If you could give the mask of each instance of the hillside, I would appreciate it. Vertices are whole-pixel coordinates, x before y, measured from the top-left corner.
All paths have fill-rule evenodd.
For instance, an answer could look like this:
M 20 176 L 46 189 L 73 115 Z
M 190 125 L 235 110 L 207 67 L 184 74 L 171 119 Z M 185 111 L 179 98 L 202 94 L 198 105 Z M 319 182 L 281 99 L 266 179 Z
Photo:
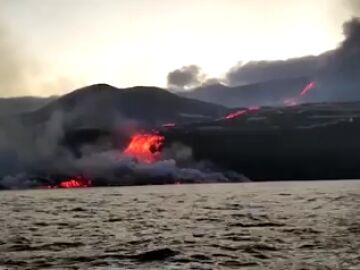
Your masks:
M 56 99 L 56 97 L 40 98 L 42 97 L 34 97 L 28 96 L 30 97 L 24 97 L 4 98 L 0 98 L 0 115 L 12 115 L 20 113 L 28 112 L 36 110 L 40 108 L 50 102 Z
M 283 99 L 290 98 L 298 94 L 301 89 L 309 82 L 309 78 L 305 77 L 301 77 L 299 78 L 290 78 L 278 80 L 264 82 L 234 87 L 230 87 L 219 84 L 201 87 L 189 92 L 184 93 L 183 96 L 209 102 L 223 105 L 228 107 L 255 106 L 261 105 L 265 106 L 269 105 L 270 106 L 283 104 Z
M 286 107 L 263 107 L 256 110 L 249 110 L 237 117 L 204 123 L 198 123 L 163 131 L 168 146 L 177 141 L 192 148 L 194 157 L 199 160 L 207 159 L 224 168 L 241 172 L 252 180 L 283 180 L 296 179 L 300 180 L 323 179 L 358 179 L 360 175 L 358 163 L 360 156 L 360 144 L 358 138 L 360 131 L 360 101 L 350 103 L 317 103 Z
M 51 102 L 36 111 L 22 115 L 26 123 L 41 123 L 48 120 L 54 113 L 61 114 L 61 118 L 66 126 L 72 128 L 90 127 L 93 128 L 108 128 L 126 121 L 135 121 L 146 126 L 152 126 L 170 122 L 183 123 L 208 120 L 222 116 L 227 112 L 226 108 L 222 106 L 178 96 L 163 89 L 152 87 L 136 87 L 123 89 L 119 89 L 106 84 L 97 84 L 78 89 Z

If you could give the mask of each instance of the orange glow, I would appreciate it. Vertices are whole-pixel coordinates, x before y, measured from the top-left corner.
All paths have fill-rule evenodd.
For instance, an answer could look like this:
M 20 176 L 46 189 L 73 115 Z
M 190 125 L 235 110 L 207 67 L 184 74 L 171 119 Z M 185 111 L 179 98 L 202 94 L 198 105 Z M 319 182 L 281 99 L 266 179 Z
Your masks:
M 312 81 L 308 83 L 300 93 L 299 95 L 302 96 L 306 95 L 308 91 L 309 92 L 311 89 L 315 88 L 315 83 Z
M 247 113 L 247 110 L 240 110 L 238 111 L 232 112 L 224 116 L 226 117 L 223 118 L 228 119 L 233 119 L 238 117 Z
M 72 178 L 66 179 L 62 181 L 58 184 L 58 187 L 63 188 L 75 188 L 86 187 L 90 186 L 90 181 L 80 177 L 75 177 L 77 178 Z
M 133 135 L 129 144 L 125 150 L 124 149 L 124 154 L 134 157 L 143 162 L 150 163 L 154 161 L 159 157 L 160 149 L 164 142 L 164 137 L 160 135 L 152 133 L 138 133 Z
M 244 109 L 232 112 L 224 116 L 224 119 L 233 119 L 250 112 L 254 112 L 259 110 L 261 108 L 258 106 L 251 106 L 246 109 Z

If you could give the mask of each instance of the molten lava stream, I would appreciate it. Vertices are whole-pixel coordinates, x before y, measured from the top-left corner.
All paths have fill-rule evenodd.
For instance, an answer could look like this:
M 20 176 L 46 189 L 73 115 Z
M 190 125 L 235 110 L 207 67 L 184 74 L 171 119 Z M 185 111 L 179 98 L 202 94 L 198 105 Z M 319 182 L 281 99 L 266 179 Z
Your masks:
M 302 90 L 299 95 L 302 96 L 306 95 L 310 90 L 315 88 L 316 87 L 315 82 L 312 81 L 308 83 Z
M 58 184 L 58 187 L 63 188 L 73 188 L 88 187 L 91 185 L 90 181 L 81 177 L 75 177 L 77 178 L 72 178 L 66 179 L 62 181 Z
M 233 119 L 245 114 L 249 111 L 245 110 L 240 110 L 238 111 L 232 112 L 226 115 L 225 115 L 224 119 Z
M 153 162 L 159 157 L 160 149 L 164 142 L 164 137 L 155 133 L 138 133 L 133 135 L 129 144 L 125 150 L 124 149 L 124 154 L 134 157 L 140 161 L 147 163 Z

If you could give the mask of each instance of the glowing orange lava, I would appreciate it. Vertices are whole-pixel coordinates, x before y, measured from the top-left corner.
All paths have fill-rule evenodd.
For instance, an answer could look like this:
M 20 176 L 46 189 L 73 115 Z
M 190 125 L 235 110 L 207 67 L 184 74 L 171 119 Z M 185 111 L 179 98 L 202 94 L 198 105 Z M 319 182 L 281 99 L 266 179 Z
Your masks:
M 81 177 L 76 177 L 74 178 L 69 178 L 62 181 L 58 184 L 58 187 L 63 188 L 74 188 L 87 187 L 91 185 L 90 181 Z
M 150 163 L 154 161 L 159 157 L 160 149 L 164 142 L 164 137 L 155 133 L 138 133 L 133 135 L 129 144 L 125 150 L 124 149 L 124 154 L 134 157 L 143 162 Z
M 247 110 L 240 110 L 238 111 L 232 112 L 224 116 L 226 117 L 223 118 L 228 119 L 233 119 L 238 117 L 247 113 Z
M 297 106 L 300 102 L 301 97 L 305 96 L 308 92 L 316 87 L 315 82 L 311 81 L 303 88 L 297 96 L 290 98 L 284 99 L 283 101 L 284 105 L 289 107 L 293 106 Z
M 315 88 L 316 84 L 315 86 L 315 82 L 312 81 L 308 83 L 300 93 L 299 95 L 302 96 L 306 95 L 308 91 L 309 92 L 311 89 Z

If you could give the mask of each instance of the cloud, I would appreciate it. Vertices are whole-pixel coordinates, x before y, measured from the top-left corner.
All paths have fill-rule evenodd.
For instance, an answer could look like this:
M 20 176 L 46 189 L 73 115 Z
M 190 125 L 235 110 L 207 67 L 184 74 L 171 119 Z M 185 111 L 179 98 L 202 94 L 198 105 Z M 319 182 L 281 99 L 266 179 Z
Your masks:
M 200 85 L 205 80 L 205 76 L 202 72 L 200 67 L 195 65 L 188 65 L 190 66 L 185 66 L 179 69 L 177 69 L 169 73 L 167 77 L 168 85 L 170 89 L 182 90 L 194 88 Z
M 344 40 L 339 47 L 334 50 L 326 52 L 318 56 L 307 56 L 299 58 L 293 58 L 282 61 L 253 61 L 245 64 L 240 63 L 229 70 L 226 76 L 226 82 L 231 86 L 242 85 L 260 82 L 264 82 L 274 80 L 301 77 L 309 77 L 316 78 L 324 83 L 330 82 L 333 84 L 335 80 L 342 83 L 356 83 L 360 81 L 360 18 L 353 18 L 343 24 L 343 28 Z M 358 8 L 360 8 L 360 1 L 350 1 Z
M 345 38 L 339 47 L 330 54 L 327 55 L 326 64 L 315 76 L 322 86 L 322 94 L 331 100 L 360 100 L 360 22 L 360 18 L 354 18 L 344 24 L 343 31 Z
M 226 83 L 231 86 L 236 86 L 283 79 L 306 77 L 310 78 L 316 81 L 318 90 L 313 92 L 312 97 L 314 101 L 335 101 L 360 100 L 360 18 L 354 18 L 344 23 L 343 28 L 344 40 L 336 49 L 326 52 L 318 56 L 307 56 L 299 58 L 294 58 L 282 61 L 254 61 L 244 64 L 240 63 L 229 70 L 225 79 Z M 356 7 L 360 6 L 360 1 L 355 1 Z
M 232 86 L 237 85 L 242 85 L 266 81 L 268 81 L 286 78 L 292 78 L 305 76 L 310 75 L 317 71 L 319 69 L 321 62 L 319 61 L 321 57 L 311 56 L 299 58 L 294 58 L 286 60 L 270 61 L 252 61 L 244 64 L 240 62 L 239 64 L 230 69 L 230 70 L 226 75 L 226 80 L 228 84 Z
M 328 51 L 316 56 L 307 56 L 296 58 L 291 58 L 286 60 L 266 61 L 253 61 L 246 63 L 240 62 L 229 70 L 224 77 L 217 80 L 209 80 L 205 75 L 199 79 L 196 72 L 201 69 L 197 67 L 193 73 L 192 81 L 198 83 L 198 88 L 185 94 L 187 97 L 191 97 L 206 101 L 234 107 L 234 106 L 267 105 L 282 104 L 283 100 L 297 94 L 306 84 L 310 80 L 314 81 L 316 87 L 316 91 L 312 91 L 310 95 L 302 98 L 302 102 L 322 102 L 349 101 L 360 100 L 360 17 L 354 17 L 343 24 L 343 34 L 344 38 L 337 48 Z M 347 4 L 353 4 L 354 6 L 352 10 L 356 11 L 360 5 L 360 1 L 347 1 Z M 225 91 L 227 85 L 232 87 L 231 91 Z M 184 68 L 177 71 L 188 71 Z M 245 86 L 239 88 L 236 86 Z

